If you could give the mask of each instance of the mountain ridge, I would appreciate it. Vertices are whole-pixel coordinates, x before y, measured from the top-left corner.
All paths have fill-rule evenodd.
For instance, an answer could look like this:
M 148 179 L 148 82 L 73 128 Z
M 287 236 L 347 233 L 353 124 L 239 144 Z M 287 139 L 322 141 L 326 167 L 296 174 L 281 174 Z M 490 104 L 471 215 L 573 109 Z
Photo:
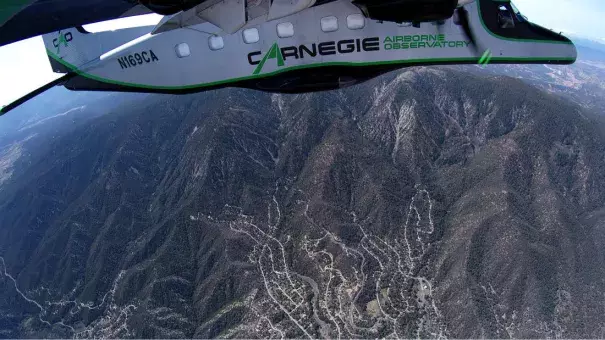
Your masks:
M 345 90 L 296 95 L 273 95 L 242 89 L 229 89 L 180 97 L 158 96 L 127 114 L 105 115 L 51 143 L 52 152 L 35 163 L 40 173 L 11 185 L 11 194 L 0 199 L 0 225 L 0 245 L 3 267 L 24 294 L 0 295 L 0 324 L 7 324 L 8 337 L 347 337 L 545 337 L 602 337 L 602 295 L 605 279 L 599 247 L 605 244 L 602 207 L 605 201 L 603 165 L 604 127 L 595 115 L 563 99 L 507 77 L 476 75 L 444 68 L 418 68 L 389 74 Z M 7 293 L 13 282 L 4 274 L 0 283 Z M 39 301 L 41 309 L 21 297 Z

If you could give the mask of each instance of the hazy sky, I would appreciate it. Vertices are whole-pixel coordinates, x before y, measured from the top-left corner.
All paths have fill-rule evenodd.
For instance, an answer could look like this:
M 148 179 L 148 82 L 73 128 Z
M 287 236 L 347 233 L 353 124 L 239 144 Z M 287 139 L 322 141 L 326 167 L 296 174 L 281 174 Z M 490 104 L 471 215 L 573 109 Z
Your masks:
M 513 0 L 514 3 L 524 15 L 533 22 L 554 30 L 562 31 L 605 42 L 605 0 Z
M 605 0 L 515 0 L 514 2 L 523 14 L 528 17 L 531 21 L 556 31 L 561 31 L 605 42 Z M 36 37 L 0 48 L 0 72 L 2 76 L 0 86 L 0 105 L 5 105 L 55 79 L 59 76 L 51 71 L 41 37 Z M 158 21 L 158 16 L 139 19 L 126 19 L 126 25 L 151 24 Z M 96 29 L 116 28 L 115 24 L 97 24 Z

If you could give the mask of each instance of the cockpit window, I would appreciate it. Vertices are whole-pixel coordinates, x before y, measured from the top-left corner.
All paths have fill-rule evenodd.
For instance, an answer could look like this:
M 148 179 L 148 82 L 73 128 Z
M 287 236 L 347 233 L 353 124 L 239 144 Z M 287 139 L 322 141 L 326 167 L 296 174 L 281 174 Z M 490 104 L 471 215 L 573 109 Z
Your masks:
M 514 28 L 515 26 L 513 15 L 507 6 L 503 5 L 498 6 L 499 11 L 498 16 L 498 21 L 500 28 Z
M 513 12 L 517 18 L 519 22 L 526 22 L 527 20 L 527 18 L 523 15 L 520 12 L 516 6 L 511 2 L 510 4 L 513 11 Z

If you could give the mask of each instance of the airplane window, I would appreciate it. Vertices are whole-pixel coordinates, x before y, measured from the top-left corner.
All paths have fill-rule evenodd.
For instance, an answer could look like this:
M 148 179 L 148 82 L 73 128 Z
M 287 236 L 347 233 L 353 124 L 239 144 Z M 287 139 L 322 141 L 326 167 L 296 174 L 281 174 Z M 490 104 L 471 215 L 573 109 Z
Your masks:
M 222 49 L 224 46 L 224 41 L 222 37 L 212 35 L 214 36 L 210 36 L 209 41 L 209 48 L 213 51 Z
M 321 19 L 321 28 L 323 32 L 332 32 L 338 30 L 338 19 L 334 16 L 329 16 Z
M 365 24 L 365 19 L 363 15 L 361 14 L 352 14 L 347 17 L 347 27 L 352 30 L 364 28 Z
M 178 57 L 181 58 L 188 57 L 190 54 L 190 49 L 188 44 L 186 43 L 180 43 L 175 46 L 175 50 Z
M 249 28 L 251 29 L 246 29 L 242 32 L 243 36 L 243 39 L 246 44 L 249 44 L 258 42 L 260 38 L 259 36 L 259 32 L 257 28 Z
M 512 14 L 506 6 L 502 5 L 499 8 L 498 18 L 498 22 L 501 28 L 514 28 L 515 26 L 514 20 Z
M 282 38 L 286 38 L 291 37 L 294 35 L 294 28 L 292 23 L 288 22 L 282 22 L 284 23 L 279 23 L 277 26 L 277 31 L 278 37 Z

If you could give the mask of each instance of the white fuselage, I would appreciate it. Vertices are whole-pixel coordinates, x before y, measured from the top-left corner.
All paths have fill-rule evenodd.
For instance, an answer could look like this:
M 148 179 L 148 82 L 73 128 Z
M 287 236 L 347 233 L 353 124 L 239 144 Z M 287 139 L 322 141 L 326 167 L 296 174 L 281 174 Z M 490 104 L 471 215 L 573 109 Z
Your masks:
M 268 22 L 265 15 L 248 22 L 245 26 L 233 34 L 226 34 L 209 22 L 152 35 L 147 34 L 106 52 L 100 57 L 81 63 L 67 46 L 59 52 L 47 48 L 50 56 L 85 77 L 106 83 L 158 90 L 176 90 L 208 87 L 269 76 L 298 69 L 328 66 L 408 65 L 476 62 L 488 53 L 490 62 L 516 62 L 545 60 L 553 55 L 576 59 L 573 45 L 551 42 L 524 41 L 500 38 L 485 28 L 476 3 L 466 5 L 480 52 L 473 50 L 460 25 L 449 19 L 441 27 L 433 23 L 421 23 L 419 28 L 409 24 L 375 21 L 362 17 L 360 10 L 348 0 L 341 0 L 309 8 L 292 15 Z M 94 34 L 79 34 L 73 30 L 74 39 L 92 39 Z

